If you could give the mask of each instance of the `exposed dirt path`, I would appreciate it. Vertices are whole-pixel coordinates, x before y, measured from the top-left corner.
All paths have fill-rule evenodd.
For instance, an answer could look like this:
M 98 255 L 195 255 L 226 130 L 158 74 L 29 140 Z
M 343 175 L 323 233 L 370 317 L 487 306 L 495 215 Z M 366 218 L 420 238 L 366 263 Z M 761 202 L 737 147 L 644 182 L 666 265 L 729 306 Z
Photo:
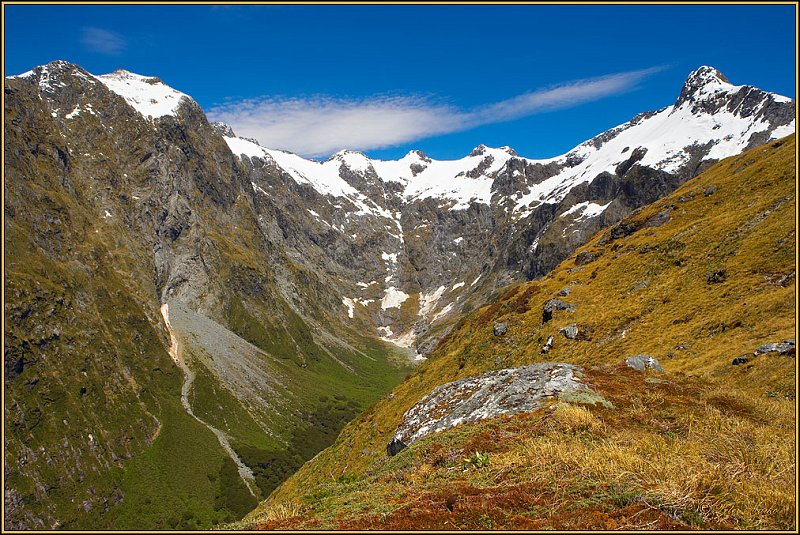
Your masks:
M 183 371 L 185 378 L 181 391 L 181 402 L 188 414 L 211 431 L 217 438 L 220 444 L 237 466 L 239 475 L 253 497 L 258 497 L 254 490 L 255 480 L 251 469 L 243 463 L 231 446 L 227 437 L 222 431 L 207 423 L 195 415 L 189 402 L 188 395 L 195 377 L 194 373 L 186 363 L 183 357 L 183 347 L 179 339 L 172 329 L 169 319 L 169 305 L 164 303 L 161 307 L 161 313 L 170 336 L 171 345 L 169 351 L 170 355 L 174 361 Z

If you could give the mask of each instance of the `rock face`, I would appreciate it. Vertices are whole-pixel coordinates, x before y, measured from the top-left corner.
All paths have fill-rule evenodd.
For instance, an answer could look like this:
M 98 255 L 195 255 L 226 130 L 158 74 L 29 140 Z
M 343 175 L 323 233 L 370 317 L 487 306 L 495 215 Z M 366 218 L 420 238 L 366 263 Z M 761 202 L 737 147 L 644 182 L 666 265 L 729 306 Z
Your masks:
M 561 393 L 579 390 L 590 390 L 575 375 L 581 368 L 563 363 L 540 363 L 531 365 L 494 371 L 478 376 L 452 382 L 437 387 L 404 414 L 402 424 L 396 431 L 387 447 L 387 453 L 391 456 L 423 437 L 432 433 L 440 432 L 464 422 L 472 422 L 486 418 L 531 411 L 541 407 L 549 400 L 557 398 Z
M 654 357 L 642 354 L 641 354 L 626 358 L 625 362 L 630 367 L 638 371 L 644 371 L 648 369 L 658 372 L 664 372 L 664 369 Z
M 437 326 L 451 323 L 463 307 L 480 305 L 492 291 L 508 283 L 545 274 L 601 228 L 616 223 L 637 208 L 658 199 L 720 159 L 794 131 L 793 100 L 748 86 L 734 86 L 713 67 L 701 67 L 689 75 L 674 105 L 640 115 L 581 144 L 562 156 L 546 160 L 524 158 L 508 147 L 492 148 L 481 145 L 459 161 L 438 161 L 414 150 L 395 162 L 376 160 L 354 151 L 341 151 L 322 163 L 262 147 L 230 134 L 222 135 L 232 150 L 250 168 L 255 196 L 274 196 L 292 180 L 305 188 L 300 199 L 285 198 L 286 205 L 299 208 L 291 219 L 302 231 L 282 230 L 308 269 L 317 269 L 321 262 L 344 281 L 359 281 L 358 286 L 332 281 L 354 305 L 355 319 L 367 318 L 385 337 L 426 354 L 446 330 Z M 399 296 L 417 297 L 418 309 L 401 314 Z M 670 221 L 668 212 L 647 223 L 653 227 Z M 575 260 L 579 266 L 595 259 L 586 252 Z M 731 127 L 724 136 L 714 123 Z M 275 174 L 285 179 L 276 189 Z

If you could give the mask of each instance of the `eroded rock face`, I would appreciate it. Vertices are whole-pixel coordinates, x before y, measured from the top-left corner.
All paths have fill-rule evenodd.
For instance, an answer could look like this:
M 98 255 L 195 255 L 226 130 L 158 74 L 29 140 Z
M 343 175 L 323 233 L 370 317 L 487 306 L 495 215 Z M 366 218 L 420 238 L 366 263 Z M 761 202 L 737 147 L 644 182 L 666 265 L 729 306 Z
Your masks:
M 392 456 L 424 436 L 449 429 L 461 423 L 478 421 L 487 418 L 532 411 L 543 406 L 546 401 L 558 397 L 561 393 L 588 389 L 575 374 L 582 368 L 564 363 L 550 362 L 493 371 L 482 375 L 459 380 L 437 387 L 404 414 L 403 423 L 396 431 L 387 447 L 387 453 Z

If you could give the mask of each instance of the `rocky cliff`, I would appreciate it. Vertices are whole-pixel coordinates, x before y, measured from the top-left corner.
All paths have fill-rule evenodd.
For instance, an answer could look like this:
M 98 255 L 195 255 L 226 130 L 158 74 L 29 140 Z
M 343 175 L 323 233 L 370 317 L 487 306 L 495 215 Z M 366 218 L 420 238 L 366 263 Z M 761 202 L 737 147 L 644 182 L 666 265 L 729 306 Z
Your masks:
M 358 152 L 342 151 L 323 162 L 310 161 L 293 154 L 264 148 L 235 136 L 232 129 L 219 130 L 230 147 L 252 170 L 255 195 L 269 198 L 296 187 L 299 191 L 283 200 L 298 209 L 295 218 L 283 225 L 287 244 L 311 270 L 322 263 L 337 276 L 343 309 L 377 327 L 384 337 L 426 355 L 459 315 L 484 301 L 493 291 L 511 281 L 538 278 L 550 270 L 599 229 L 616 222 L 636 209 L 663 196 L 716 161 L 794 131 L 794 102 L 751 86 L 734 86 L 714 68 L 703 66 L 689 75 L 675 103 L 658 111 L 644 113 L 577 146 L 565 155 L 539 161 L 521 157 L 511 148 L 476 147 L 467 157 L 453 161 L 437 161 L 416 150 L 396 161 L 373 160 Z

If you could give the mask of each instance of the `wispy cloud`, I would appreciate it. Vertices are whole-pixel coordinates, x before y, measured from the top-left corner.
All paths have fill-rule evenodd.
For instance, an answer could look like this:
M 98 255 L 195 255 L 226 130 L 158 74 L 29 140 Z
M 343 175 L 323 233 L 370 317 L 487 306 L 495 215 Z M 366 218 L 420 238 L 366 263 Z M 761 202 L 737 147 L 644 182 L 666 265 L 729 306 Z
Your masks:
M 595 78 L 574 81 L 526 93 L 498 102 L 470 109 L 461 109 L 419 97 L 374 97 L 362 99 L 342 99 L 320 96 L 302 99 L 267 98 L 247 100 L 219 105 L 211 108 L 207 113 L 211 119 L 229 124 L 239 136 L 256 138 L 263 146 L 288 150 L 307 156 L 323 156 L 344 148 L 362 150 L 384 148 L 432 136 L 461 131 L 478 126 L 517 119 L 537 113 L 563 109 L 636 89 L 639 81 L 664 68 L 654 67 L 647 69 L 617 73 Z
M 81 31 L 81 43 L 90 51 L 108 55 L 119 55 L 127 48 L 127 42 L 123 37 L 115 32 L 105 29 L 93 27 L 84 27 Z

